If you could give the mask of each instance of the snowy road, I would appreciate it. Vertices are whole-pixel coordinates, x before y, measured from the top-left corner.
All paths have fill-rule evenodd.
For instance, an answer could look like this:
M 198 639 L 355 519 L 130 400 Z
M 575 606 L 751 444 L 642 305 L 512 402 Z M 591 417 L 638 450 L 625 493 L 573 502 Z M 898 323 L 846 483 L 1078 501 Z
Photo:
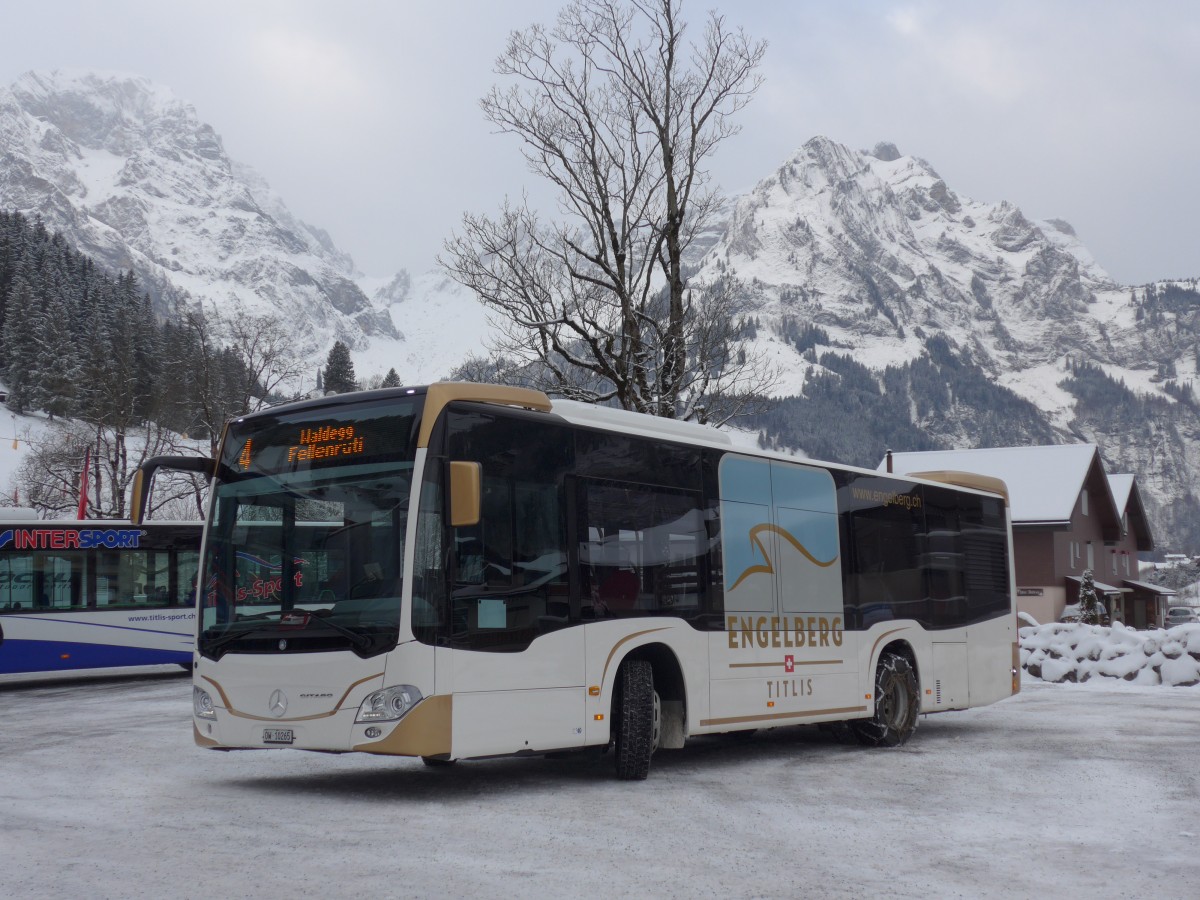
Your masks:
M 7 897 L 577 897 L 1197 897 L 1200 886 L 1200 688 L 1027 684 L 1021 696 L 987 708 L 924 718 L 912 742 L 900 750 L 866 750 L 838 745 L 813 728 L 777 729 L 738 743 L 705 738 L 655 758 L 649 782 L 617 783 L 606 759 L 496 760 L 428 770 L 419 761 L 278 751 L 221 754 L 192 745 L 189 680 L 174 676 L 0 687 L 0 895 Z

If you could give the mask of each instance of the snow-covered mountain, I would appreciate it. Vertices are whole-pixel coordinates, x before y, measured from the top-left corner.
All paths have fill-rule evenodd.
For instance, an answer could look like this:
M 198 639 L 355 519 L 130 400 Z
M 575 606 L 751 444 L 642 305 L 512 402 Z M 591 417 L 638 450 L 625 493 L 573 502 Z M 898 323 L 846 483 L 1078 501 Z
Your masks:
M 193 107 L 142 77 L 113 74 L 57 71 L 26 74 L 0 93 L 0 206 L 40 218 L 49 229 L 62 232 L 81 250 L 115 269 L 134 270 L 163 310 L 178 300 L 219 309 L 226 317 L 247 313 L 270 313 L 295 324 L 298 350 L 310 354 L 324 353 L 336 338 L 363 349 L 373 337 L 397 338 L 389 315 L 370 301 L 356 283 L 353 259 L 336 247 L 326 233 L 296 219 L 260 176 L 226 156 L 219 134 L 198 118 Z
M 1113 338 L 1130 337 L 1136 310 L 1129 305 L 1130 290 L 1115 283 L 1091 256 L 1066 221 L 1031 222 L 1011 203 L 981 203 L 955 194 L 927 162 L 882 143 L 872 153 L 856 151 L 825 138 L 814 138 L 751 192 L 735 201 L 724 235 L 701 259 L 696 284 L 728 276 L 740 283 L 752 310 L 772 326 L 785 316 L 822 326 L 835 345 L 847 344 L 872 368 L 914 359 L 925 353 L 927 335 L 943 334 L 1009 383 L 1030 382 L 1036 369 L 1055 382 L 1065 352 L 1102 339 L 1100 331 L 1111 330 Z M 1138 384 L 1147 380 L 1120 353 L 1126 376 Z M 784 390 L 800 390 L 804 371 L 801 367 L 785 382 Z

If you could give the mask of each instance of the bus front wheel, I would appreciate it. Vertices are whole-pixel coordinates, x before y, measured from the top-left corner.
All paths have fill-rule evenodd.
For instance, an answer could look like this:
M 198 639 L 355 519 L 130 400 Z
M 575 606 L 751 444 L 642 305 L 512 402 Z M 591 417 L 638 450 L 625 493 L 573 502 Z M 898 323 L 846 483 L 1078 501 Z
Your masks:
M 648 775 L 651 757 L 656 749 L 658 734 L 659 700 L 654 687 L 652 665 L 646 660 L 628 660 L 623 663 L 618 676 L 618 694 L 614 717 L 616 775 L 623 780 L 645 780 Z
M 897 654 L 886 653 L 881 656 L 877 670 L 875 685 L 875 712 L 871 718 L 851 721 L 850 725 L 860 743 L 871 746 L 896 747 L 906 742 L 917 726 L 920 701 L 918 680 L 910 662 Z

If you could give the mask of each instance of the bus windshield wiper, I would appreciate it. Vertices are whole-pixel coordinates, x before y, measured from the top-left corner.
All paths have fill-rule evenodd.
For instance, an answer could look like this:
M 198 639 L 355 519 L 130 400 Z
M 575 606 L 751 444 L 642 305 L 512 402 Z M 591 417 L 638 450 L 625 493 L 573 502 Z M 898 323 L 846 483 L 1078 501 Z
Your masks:
M 249 626 L 230 633 L 229 631 L 217 637 L 212 638 L 206 645 L 204 649 L 205 653 L 215 654 L 224 647 L 250 634 L 256 630 L 257 624 L 250 624 Z M 254 619 L 262 619 L 266 616 L 255 616 Z M 231 626 L 238 623 L 230 623 Z
M 370 648 L 374 643 L 371 639 L 351 629 L 336 623 L 327 617 L 309 613 L 305 623 L 305 628 L 311 621 L 316 621 L 349 638 L 356 647 L 365 650 Z

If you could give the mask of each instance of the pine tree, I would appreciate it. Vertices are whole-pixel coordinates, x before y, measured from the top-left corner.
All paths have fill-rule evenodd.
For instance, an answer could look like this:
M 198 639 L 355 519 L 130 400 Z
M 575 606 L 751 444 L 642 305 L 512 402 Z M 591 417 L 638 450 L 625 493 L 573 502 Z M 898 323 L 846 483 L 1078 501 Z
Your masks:
M 37 356 L 36 338 L 32 331 L 37 305 L 33 287 L 29 280 L 28 273 L 24 268 L 14 278 L 7 304 L 2 339 L 5 378 L 9 389 L 8 406 L 19 415 L 34 407 L 37 390 L 32 377 Z
M 326 393 L 333 393 L 337 394 L 352 392 L 358 389 L 353 363 L 347 346 L 342 341 L 336 341 L 330 351 L 328 356 L 323 378 Z
M 389 369 L 388 373 L 385 376 L 380 385 L 381 388 L 401 387 L 401 381 L 394 367 Z
M 1079 609 L 1079 621 L 1088 624 L 1100 624 L 1101 616 L 1100 603 L 1096 592 L 1093 573 L 1090 568 L 1083 572 L 1078 603 Z
M 35 323 L 37 338 L 36 376 L 43 408 L 53 417 L 72 415 L 75 406 L 76 386 L 79 380 L 78 356 L 72 325 L 74 317 L 73 306 L 65 290 L 56 284 Z

